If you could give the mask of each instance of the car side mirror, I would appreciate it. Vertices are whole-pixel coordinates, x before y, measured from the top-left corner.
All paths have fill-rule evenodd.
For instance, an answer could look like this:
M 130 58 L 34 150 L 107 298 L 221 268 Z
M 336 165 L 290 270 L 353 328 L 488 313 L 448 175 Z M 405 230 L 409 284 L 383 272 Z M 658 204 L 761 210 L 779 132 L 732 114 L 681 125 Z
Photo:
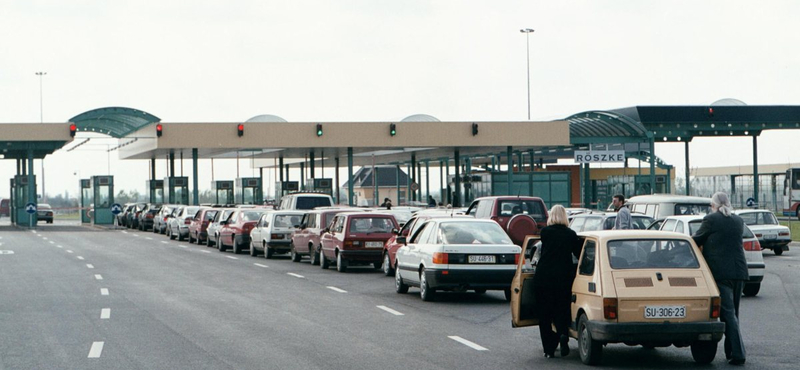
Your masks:
M 328 227 L 327 226 L 324 230 L 324 232 L 328 233 L 329 231 L 330 233 L 330 228 Z
M 407 245 L 407 238 L 404 236 L 398 236 L 396 239 L 396 240 L 398 243 L 402 243 L 403 245 Z

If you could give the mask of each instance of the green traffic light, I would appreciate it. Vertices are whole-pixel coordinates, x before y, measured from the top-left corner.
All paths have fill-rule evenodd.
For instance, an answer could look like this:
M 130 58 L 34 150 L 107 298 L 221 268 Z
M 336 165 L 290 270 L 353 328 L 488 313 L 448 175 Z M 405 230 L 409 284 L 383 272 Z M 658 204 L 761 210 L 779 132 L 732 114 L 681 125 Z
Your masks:
M 317 129 L 316 134 L 319 138 L 320 137 L 323 135 L 323 131 L 322 126 L 321 124 L 317 124 L 316 129 Z

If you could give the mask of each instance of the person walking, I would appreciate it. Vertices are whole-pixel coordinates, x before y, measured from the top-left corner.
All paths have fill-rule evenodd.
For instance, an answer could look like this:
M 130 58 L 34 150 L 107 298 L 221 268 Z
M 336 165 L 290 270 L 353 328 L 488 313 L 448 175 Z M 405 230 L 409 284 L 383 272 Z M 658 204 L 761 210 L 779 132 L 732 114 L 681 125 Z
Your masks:
M 724 346 L 726 358 L 731 365 L 741 365 L 745 364 L 746 354 L 738 320 L 740 299 L 745 281 L 749 279 L 746 259 L 744 254 L 742 237 L 743 227 L 743 220 L 734 213 L 726 193 L 718 192 L 711 197 L 711 213 L 705 216 L 700 227 L 692 237 L 701 250 L 719 289 L 721 301 L 720 320 L 725 323 L 725 331 Z
M 575 232 L 568 227 L 568 220 L 565 208 L 561 205 L 554 205 L 550 211 L 546 227 L 541 230 L 541 249 L 534 279 L 534 292 L 541 340 L 545 358 L 553 358 L 557 346 L 561 346 L 561 357 L 567 356 L 570 352 L 568 344 L 569 340 L 570 310 L 572 286 L 576 271 L 571 256 L 579 257 L 582 244 Z M 554 323 L 557 331 L 551 331 Z
M 381 207 L 385 207 L 387 210 L 391 210 L 392 203 L 390 199 L 388 198 L 389 197 L 385 198 L 383 203 L 379 206 Z
M 613 197 L 612 203 L 617 213 L 617 215 L 613 229 L 616 230 L 627 230 L 632 228 L 632 224 L 631 215 L 630 211 L 625 204 L 625 198 L 623 194 L 618 194 Z

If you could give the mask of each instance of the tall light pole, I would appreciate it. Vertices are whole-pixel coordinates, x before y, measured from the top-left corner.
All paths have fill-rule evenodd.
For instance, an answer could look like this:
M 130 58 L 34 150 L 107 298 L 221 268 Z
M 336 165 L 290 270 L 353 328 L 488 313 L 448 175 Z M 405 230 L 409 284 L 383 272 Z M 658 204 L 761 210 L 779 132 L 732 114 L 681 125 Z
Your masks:
M 40 71 L 35 73 L 39 77 L 40 81 L 40 123 L 43 123 L 43 76 L 48 73 Z M 45 185 L 44 164 L 44 156 L 41 161 L 42 177 L 42 195 L 43 201 L 46 201 Z
M 527 98 L 528 116 L 528 120 L 532 119 L 531 118 L 530 103 L 530 64 L 529 57 L 530 59 L 529 44 L 529 35 L 535 31 L 529 28 L 521 29 L 520 28 L 520 32 L 526 34 L 526 46 L 527 56 L 526 61 L 527 61 L 526 65 L 527 69 Z

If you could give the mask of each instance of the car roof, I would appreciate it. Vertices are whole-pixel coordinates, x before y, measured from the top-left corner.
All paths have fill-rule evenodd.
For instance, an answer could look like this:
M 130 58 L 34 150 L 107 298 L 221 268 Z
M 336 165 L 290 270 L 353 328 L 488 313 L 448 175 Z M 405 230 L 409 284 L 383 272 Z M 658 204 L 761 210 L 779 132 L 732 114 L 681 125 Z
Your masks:
M 489 196 L 476 198 L 475 201 L 480 200 L 486 200 L 490 199 L 499 200 L 518 200 L 516 199 L 525 200 L 541 200 L 543 199 L 539 197 L 525 196 L 520 196 L 507 195 L 503 196 Z
M 750 213 L 772 213 L 772 211 L 764 209 L 738 209 L 740 210 L 736 210 L 733 212 L 737 214 Z
M 578 233 L 579 236 L 598 238 L 601 242 L 610 240 L 629 239 L 659 239 L 663 238 L 678 239 L 690 239 L 690 236 L 680 233 L 666 231 L 652 230 L 611 230 L 587 231 Z
M 706 203 L 711 204 L 711 198 L 693 196 L 662 194 L 655 194 L 653 195 L 640 195 L 632 197 L 626 200 L 626 202 L 659 203 L 700 203 L 704 204 Z

